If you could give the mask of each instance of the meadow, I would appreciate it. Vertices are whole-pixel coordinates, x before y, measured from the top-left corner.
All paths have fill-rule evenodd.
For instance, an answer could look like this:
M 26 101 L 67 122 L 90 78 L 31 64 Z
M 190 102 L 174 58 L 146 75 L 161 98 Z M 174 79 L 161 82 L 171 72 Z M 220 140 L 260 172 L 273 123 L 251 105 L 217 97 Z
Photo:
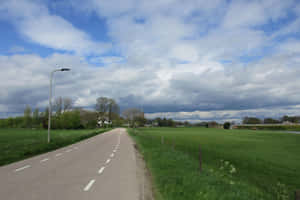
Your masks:
M 0 129 L 0 166 L 24 159 L 62 147 L 96 135 L 104 132 L 110 129 L 92 129 L 88 130 L 84 129 L 80 130 L 51 130 L 51 141 L 49 145 L 47 142 L 47 130 L 41 129 L 17 129 L 11 128 L 9 129 Z
M 154 189 L 157 199 L 173 200 L 186 199 L 192 200 L 195 199 L 217 199 L 221 200 L 238 199 L 264 199 L 277 200 L 293 199 L 293 193 L 296 189 L 300 189 L 300 135 L 268 131 L 238 130 L 228 130 L 208 128 L 140 128 L 136 130 L 130 129 L 128 130 L 137 143 L 140 150 L 143 154 L 154 181 Z M 202 161 L 202 172 L 199 171 L 199 148 L 201 149 Z

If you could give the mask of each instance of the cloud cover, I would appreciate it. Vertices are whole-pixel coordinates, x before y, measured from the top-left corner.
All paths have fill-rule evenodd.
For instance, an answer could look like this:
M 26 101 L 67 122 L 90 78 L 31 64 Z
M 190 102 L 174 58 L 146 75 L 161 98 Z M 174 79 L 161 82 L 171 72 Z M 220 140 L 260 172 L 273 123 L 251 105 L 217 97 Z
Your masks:
M 101 42 L 93 40 L 89 33 L 75 27 L 72 22 L 50 12 L 51 2 L 35 1 L 9 1 L 2 3 L 0 11 L 2 18 L 11 22 L 19 33 L 32 42 L 60 51 L 64 49 L 64 53 L 58 52 L 45 58 L 38 55 L 28 54 L 0 55 L 1 82 L 0 113 L 20 113 L 26 104 L 45 108 L 47 102 L 48 74 L 58 63 L 62 66 L 72 66 L 72 73 L 56 74 L 56 96 L 63 95 L 71 96 L 75 101 L 77 106 L 92 107 L 99 96 L 109 96 L 115 98 L 123 108 L 134 106 L 143 108 L 149 117 L 160 116 L 167 116 L 185 120 L 202 120 L 209 119 L 224 120 L 238 119 L 246 115 L 264 117 L 266 112 L 275 117 L 280 116 L 283 112 L 297 114 L 300 101 L 300 82 L 297 76 L 300 71 L 299 2 L 290 0 L 284 1 L 273 0 L 259 1 L 196 1 L 167 0 L 139 1 L 132 0 L 116 1 L 87 0 L 83 6 L 81 1 L 64 1 L 59 6 L 88 19 L 92 18 L 105 19 L 108 29 L 107 33 L 111 42 Z M 104 63 L 101 67 L 94 66 L 93 61 Z M 18 12 L 26 7 L 27 12 Z M 112 48 L 116 55 L 111 55 Z

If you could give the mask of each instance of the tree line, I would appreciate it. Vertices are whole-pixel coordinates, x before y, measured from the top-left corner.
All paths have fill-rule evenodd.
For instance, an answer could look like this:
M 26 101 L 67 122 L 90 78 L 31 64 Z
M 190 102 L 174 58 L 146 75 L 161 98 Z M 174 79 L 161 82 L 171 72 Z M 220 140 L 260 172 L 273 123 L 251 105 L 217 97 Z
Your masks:
M 81 128 L 80 117 L 80 112 L 76 109 L 72 109 L 73 102 L 71 98 L 66 97 L 64 98 L 60 97 L 55 100 L 53 104 L 52 123 L 52 128 L 55 129 L 63 128 L 64 129 L 76 129 Z M 4 119 L 0 119 L 0 127 L 3 128 L 47 128 L 48 126 L 49 110 L 48 106 L 44 111 L 40 111 L 38 108 L 32 109 L 28 104 L 24 110 L 23 116 L 11 117 Z
M 148 126 L 170 127 L 187 126 L 217 127 L 221 125 L 214 121 L 208 122 L 201 122 L 192 124 L 187 121 L 184 122 L 180 121 L 176 121 L 170 118 L 164 118 L 146 119 L 143 111 L 137 108 L 131 108 L 125 109 L 121 114 L 119 105 L 114 99 L 106 97 L 97 97 L 94 109 L 90 110 L 79 108 L 74 108 L 72 99 L 67 97 L 59 97 L 53 101 L 53 108 L 51 118 L 51 129 L 90 129 L 98 127 L 106 127 L 127 126 L 131 127 Z M 41 111 L 37 108 L 33 109 L 29 106 L 25 107 L 23 116 L 11 117 L 4 119 L 0 119 L 0 128 L 42 128 L 47 129 L 48 125 L 49 107 Z M 300 123 L 300 116 L 289 116 L 285 115 L 279 119 L 267 118 L 261 119 L 254 117 L 244 117 L 242 121 L 245 124 L 279 124 L 285 122 L 296 123 Z M 224 127 L 228 128 L 233 123 L 224 123 Z
M 135 108 L 129 108 L 120 113 L 120 107 L 114 99 L 105 97 L 100 97 L 96 99 L 95 106 L 93 110 L 88 110 L 80 108 L 74 108 L 72 99 L 67 97 L 59 97 L 53 101 L 53 107 L 51 115 L 51 129 L 90 129 L 98 127 L 112 127 L 126 125 L 133 127 L 139 126 L 143 126 L 146 122 L 143 111 L 139 109 Z M 48 129 L 49 110 L 48 106 L 44 111 L 40 111 L 38 108 L 32 109 L 28 104 L 24 110 L 23 116 L 11 117 L 4 119 L 0 119 L 0 128 L 41 128 Z
M 278 119 L 271 118 L 267 118 L 261 119 L 254 117 L 244 117 L 242 122 L 244 123 L 242 124 L 273 124 L 290 123 L 300 123 L 300 116 L 288 116 L 286 115 Z

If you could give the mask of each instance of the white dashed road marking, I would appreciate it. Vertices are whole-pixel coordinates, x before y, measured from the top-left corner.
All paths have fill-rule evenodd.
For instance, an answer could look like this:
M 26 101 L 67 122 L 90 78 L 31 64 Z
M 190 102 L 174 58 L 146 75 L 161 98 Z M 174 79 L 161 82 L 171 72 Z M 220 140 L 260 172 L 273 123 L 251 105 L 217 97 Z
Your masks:
M 101 167 L 99 171 L 97 172 L 100 174 L 104 171 L 105 167 Z
M 57 157 L 62 155 L 62 153 L 59 153 L 54 156 L 58 156 Z
M 94 184 L 95 180 L 94 179 L 92 180 L 88 183 L 84 189 L 84 191 L 89 191 L 89 190 L 92 186 Z
M 40 161 L 41 163 L 44 162 L 48 161 L 49 159 L 50 158 L 46 158 Z
M 25 169 L 31 167 L 30 165 L 25 165 L 27 166 L 24 166 L 15 170 L 15 172 L 17 172 Z
M 110 160 L 109 158 L 106 162 L 107 165 L 110 161 Z
M 68 149 L 70 150 L 66 150 L 67 153 L 72 151 L 72 149 Z
M 113 152 L 110 156 L 110 157 L 114 157 L 114 153 Z

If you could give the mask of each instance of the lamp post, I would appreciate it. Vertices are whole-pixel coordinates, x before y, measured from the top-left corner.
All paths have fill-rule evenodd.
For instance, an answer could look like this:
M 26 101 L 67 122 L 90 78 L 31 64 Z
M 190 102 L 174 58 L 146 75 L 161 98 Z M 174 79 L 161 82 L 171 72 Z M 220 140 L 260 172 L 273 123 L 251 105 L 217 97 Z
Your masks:
M 52 108 L 51 110 L 52 104 L 52 81 L 54 73 L 58 71 L 69 71 L 72 69 L 66 68 L 60 68 L 62 69 L 57 69 L 53 70 L 50 74 L 50 79 L 49 94 L 49 110 L 48 125 L 48 143 L 50 143 L 50 136 L 51 122 Z

